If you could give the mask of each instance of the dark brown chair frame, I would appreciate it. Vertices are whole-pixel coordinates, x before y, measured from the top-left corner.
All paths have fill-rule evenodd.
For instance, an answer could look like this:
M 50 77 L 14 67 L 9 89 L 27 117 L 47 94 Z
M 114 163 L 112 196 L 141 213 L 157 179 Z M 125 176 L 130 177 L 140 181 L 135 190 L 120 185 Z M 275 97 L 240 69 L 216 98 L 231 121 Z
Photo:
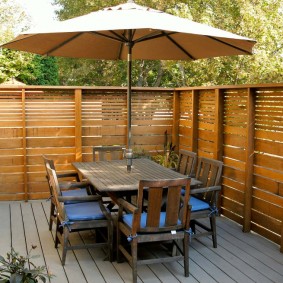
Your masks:
M 179 151 L 179 155 L 176 171 L 184 175 L 191 177 L 195 177 L 196 172 L 197 154 L 197 153 L 190 151 L 182 149 Z
M 108 251 L 107 256 L 112 263 L 113 257 L 113 222 L 110 214 L 105 208 L 102 202 L 101 196 L 97 195 L 91 195 L 84 197 L 64 197 L 60 195 L 60 189 L 58 181 L 55 170 L 50 168 L 50 167 L 47 163 L 47 171 L 50 185 L 52 192 L 52 197 L 54 201 L 56 207 L 57 213 L 57 220 L 55 242 L 55 248 L 57 248 L 59 243 L 62 245 L 62 260 L 61 258 L 62 265 L 65 265 L 66 255 L 68 250 L 85 249 L 102 247 L 106 247 Z M 68 221 L 65 210 L 64 203 L 69 201 L 74 202 L 98 202 L 101 211 L 105 217 L 104 219 L 93 220 L 77 221 Z M 107 236 L 104 235 L 104 230 L 100 235 L 105 241 L 86 244 L 70 245 L 69 240 L 69 234 L 73 232 L 77 232 L 83 230 L 94 230 L 94 228 L 97 232 L 101 232 L 98 230 L 107 228 Z
M 93 161 L 98 161 L 113 160 L 118 160 L 123 158 L 123 155 L 125 148 L 124 146 L 94 146 L 93 149 Z M 98 160 L 97 160 L 97 156 L 95 155 L 98 155 Z
M 93 149 L 93 161 L 96 161 L 117 160 L 123 159 L 125 148 L 125 146 L 118 146 L 115 145 L 111 146 L 94 146 Z M 109 198 L 107 194 L 101 194 L 101 192 L 97 192 L 102 195 L 104 204 L 106 204 L 108 209 L 111 211 L 116 211 L 116 207 L 114 208 L 115 205 L 111 199 L 112 198 Z M 129 192 L 131 191 L 127 192 L 123 192 L 124 196 L 130 201 L 132 196 L 137 194 L 134 192 Z M 98 156 L 98 160 L 97 160 L 97 156 Z
M 183 260 L 185 276 L 189 277 L 189 237 L 190 207 L 188 203 L 190 190 L 190 181 L 187 177 L 182 179 L 168 180 L 144 180 L 140 181 L 138 193 L 137 205 L 132 204 L 123 199 L 118 199 L 119 207 L 117 229 L 117 260 L 121 262 L 121 253 L 126 257 L 132 268 L 133 282 L 137 282 L 137 266 L 141 264 L 149 264 Z M 160 258 L 142 259 L 138 259 L 138 245 L 141 243 L 154 243 L 168 241 L 172 242 L 172 249 L 170 255 Z M 132 222 L 129 227 L 123 220 L 124 212 L 132 214 Z M 145 228 L 141 224 L 141 219 L 144 215 L 143 211 L 144 205 L 144 201 L 147 201 L 146 222 Z M 163 212 L 166 218 L 164 226 L 160 227 L 160 218 Z M 122 235 L 127 236 L 129 243 L 123 244 Z M 166 205 L 166 212 L 162 211 L 164 202 Z M 181 191 L 185 186 L 185 194 L 183 197 Z M 179 253 L 172 253 L 176 246 Z M 181 248 L 179 240 L 183 240 L 183 245 Z M 146 199 L 144 199 L 144 192 L 147 190 Z M 130 246 L 130 251 L 127 250 L 126 246 Z
M 59 173 L 59 174 L 56 172 L 55 165 L 53 160 L 44 155 L 42 155 L 43 158 L 46 171 L 46 180 L 47 178 L 50 194 L 52 197 L 52 192 L 49 181 L 49 176 L 47 170 L 47 164 L 51 169 L 55 170 L 57 178 L 61 180 L 59 184 L 60 189 L 68 190 L 69 189 L 80 189 L 84 188 L 87 189 L 88 193 L 91 193 L 91 188 L 89 183 L 87 182 L 81 182 L 79 176 L 77 172 Z M 55 203 L 51 196 L 50 215 L 49 220 L 49 229 L 51 232 L 53 224 L 56 222 L 56 218 Z M 71 179 L 72 181 L 69 180 Z
M 204 157 L 200 157 L 197 169 L 196 176 L 197 181 L 198 179 L 203 184 L 196 188 L 191 189 L 191 196 L 195 197 L 209 204 L 209 208 L 197 211 L 194 211 L 194 207 L 192 207 L 191 217 L 191 221 L 190 223 L 193 234 L 192 233 L 192 238 L 196 238 L 204 236 L 211 235 L 212 236 L 213 246 L 216 249 L 217 245 L 216 216 L 218 215 L 218 200 L 219 194 L 221 190 L 221 178 L 222 174 L 223 162 L 216 160 Z M 209 218 L 209 226 L 200 221 L 199 220 L 204 218 Z M 205 232 L 201 232 L 196 230 L 196 226 L 201 227 Z

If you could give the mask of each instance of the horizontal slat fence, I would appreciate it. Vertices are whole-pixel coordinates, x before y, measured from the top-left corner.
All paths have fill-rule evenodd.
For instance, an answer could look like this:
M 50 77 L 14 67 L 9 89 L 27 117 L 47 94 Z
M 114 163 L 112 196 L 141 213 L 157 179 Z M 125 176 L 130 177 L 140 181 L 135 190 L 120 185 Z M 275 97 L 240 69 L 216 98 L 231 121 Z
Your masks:
M 132 97 L 132 145 L 135 150 L 143 150 L 151 155 L 163 149 L 165 131 L 178 149 L 182 148 L 197 152 L 201 156 L 222 160 L 224 164 L 222 183 L 221 213 L 241 224 L 244 231 L 255 231 L 280 245 L 283 252 L 283 110 L 283 84 L 267 85 L 180 88 L 179 89 L 135 88 Z M 49 194 L 41 155 L 45 154 L 54 159 L 58 171 L 66 171 L 73 170 L 71 163 L 75 161 L 92 161 L 92 147 L 96 145 L 125 145 L 127 134 L 126 88 L 88 87 L 0 87 L 0 200 L 15 200 L 47 198 Z
M 180 98 L 179 147 L 197 152 L 199 156 L 204 156 L 224 161 L 222 181 L 221 212 L 226 216 L 243 225 L 243 230 L 248 231 L 252 230 L 275 242 L 280 245 L 283 253 L 283 89 L 283 85 L 264 86 L 251 85 L 253 86 L 235 86 L 211 88 L 185 88 L 179 89 Z
M 92 88 L 44 87 L 0 88 L 0 182 L 1 186 L 0 193 L 0 200 L 23 200 L 46 198 L 50 196 L 45 178 L 45 170 L 43 164 L 42 154 L 46 154 L 55 160 L 56 169 L 60 172 L 73 170 L 71 163 L 75 161 L 92 161 L 92 147 L 98 145 L 126 145 L 127 102 L 127 93 L 126 88 Z M 134 89 L 132 96 L 132 147 L 137 150 L 144 150 L 148 154 L 154 154 L 158 151 L 163 150 L 164 138 L 165 130 L 171 140 L 173 120 L 173 89 L 154 89 Z

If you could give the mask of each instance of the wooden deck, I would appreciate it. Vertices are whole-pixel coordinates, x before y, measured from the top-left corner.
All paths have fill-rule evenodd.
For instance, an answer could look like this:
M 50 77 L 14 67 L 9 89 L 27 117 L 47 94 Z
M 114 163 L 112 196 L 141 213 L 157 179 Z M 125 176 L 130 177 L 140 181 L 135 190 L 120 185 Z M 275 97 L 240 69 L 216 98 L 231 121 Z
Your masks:
M 279 252 L 279 247 L 273 243 L 253 233 L 243 233 L 240 226 L 223 217 L 218 217 L 218 248 L 213 250 L 211 240 L 207 238 L 192 241 L 190 251 L 190 277 L 186 278 L 183 275 L 182 263 L 158 264 L 138 267 L 139 282 L 166 282 L 170 283 L 179 282 L 221 282 L 225 283 L 232 282 L 258 282 L 263 283 L 274 282 L 278 283 L 283 282 L 283 254 Z M 48 219 L 50 202 L 44 201 L 16 202 L 0 202 L 0 254 L 4 256 L 11 246 L 20 253 L 24 255 L 31 245 L 38 245 L 33 253 L 41 256 L 33 261 L 39 265 L 46 265 L 55 276 L 51 281 L 60 283 L 69 282 L 79 283 L 90 282 L 96 283 L 105 282 L 131 282 L 131 267 L 126 263 L 120 263 L 104 261 L 104 252 L 100 249 L 85 251 L 68 252 L 65 268 L 60 263 L 61 250 L 57 251 L 54 247 L 54 231 L 48 232 Z M 87 240 L 88 235 L 77 234 L 70 240 L 74 242 Z

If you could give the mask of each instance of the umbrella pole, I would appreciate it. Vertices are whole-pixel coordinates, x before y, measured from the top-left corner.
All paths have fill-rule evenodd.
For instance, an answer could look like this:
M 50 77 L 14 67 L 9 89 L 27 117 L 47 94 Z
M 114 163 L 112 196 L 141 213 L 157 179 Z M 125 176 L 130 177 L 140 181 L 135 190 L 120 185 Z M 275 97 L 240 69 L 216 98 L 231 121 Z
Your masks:
M 125 152 L 125 156 L 127 160 L 127 172 L 131 173 L 131 170 L 133 154 L 131 147 L 131 108 L 132 84 L 132 49 L 133 45 L 132 38 L 132 32 L 130 29 L 128 32 L 129 40 L 127 44 L 128 48 L 127 67 L 127 118 L 127 148 Z
M 127 68 L 127 112 L 127 148 L 130 149 L 131 147 L 131 113 L 132 109 L 131 105 L 132 93 L 132 46 L 133 46 L 132 42 L 128 42 L 127 45 L 128 45 L 128 49 Z M 128 38 L 131 38 L 131 34 L 129 35 L 130 37 Z

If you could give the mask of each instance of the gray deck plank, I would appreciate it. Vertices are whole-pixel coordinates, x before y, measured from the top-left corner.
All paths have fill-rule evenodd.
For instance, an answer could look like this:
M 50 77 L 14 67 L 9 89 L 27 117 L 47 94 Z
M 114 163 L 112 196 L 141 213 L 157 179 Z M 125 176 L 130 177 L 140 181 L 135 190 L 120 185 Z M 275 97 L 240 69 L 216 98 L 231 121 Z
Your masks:
M 90 252 L 91 255 L 94 260 L 97 267 L 99 271 L 102 275 L 105 282 L 110 283 L 116 283 L 114 282 L 120 283 L 124 282 L 113 264 L 106 260 L 104 260 L 105 256 L 105 254 L 102 249 L 91 249 Z
M 40 236 L 40 241 L 43 252 L 46 265 L 50 272 L 55 275 L 51 280 L 52 283 L 63 283 L 68 282 L 64 269 L 61 264 L 57 250 L 54 247 L 54 240 L 48 228 L 48 223 L 41 203 L 37 202 L 32 204 L 38 231 Z
M 176 278 L 178 280 L 177 282 L 195 283 L 199 282 L 193 275 L 192 270 L 196 268 L 192 267 L 193 263 L 192 265 L 191 259 L 189 264 L 190 266 L 190 276 L 188 277 L 184 277 L 184 270 L 183 263 L 179 262 L 177 262 L 165 263 L 165 265 Z M 212 282 L 211 280 L 210 282 Z
M 10 207 L 11 209 L 11 231 L 12 245 L 15 251 L 22 255 L 26 255 L 27 253 L 26 241 L 24 228 L 23 223 L 22 213 L 21 204 L 19 203 L 12 203 Z M 33 254 L 37 252 L 35 250 Z M 29 249 L 31 248 L 30 246 Z
M 241 282 L 250 283 L 254 282 L 254 281 L 244 274 L 230 262 L 224 257 L 226 256 L 225 251 L 221 250 L 221 247 L 219 247 L 213 251 L 210 247 L 212 242 L 208 239 L 208 241 L 204 242 L 208 245 L 202 245 L 199 241 L 195 240 L 193 245 L 196 250 L 201 250 L 202 248 L 202 255 L 206 257 L 209 261 L 217 266 L 222 272 L 223 273 L 230 277 L 230 278 L 236 282 Z
M 84 249 L 85 250 L 75 250 L 74 252 L 78 261 L 79 261 L 82 270 L 85 275 L 86 279 L 87 282 L 91 282 L 95 277 L 95 282 L 100 283 L 106 282 L 105 281 L 102 275 L 89 251 Z M 70 242 L 73 246 L 74 245 L 82 244 L 83 240 L 81 235 L 79 233 L 76 233 L 70 236 Z M 67 255 L 68 257 L 68 253 L 71 251 L 68 251 Z M 88 232 L 87 232 L 88 235 L 90 233 Z M 87 234 L 85 233 L 81 233 L 82 234 Z M 89 237 L 89 235 L 86 236 Z
M 249 246 L 250 248 L 248 251 L 266 265 L 274 269 L 283 276 L 283 253 L 279 253 L 279 246 L 272 242 L 254 233 L 242 233 L 240 226 L 224 218 L 220 223 L 223 230 L 230 234 L 234 235 L 240 242 L 244 242 L 246 246 Z M 235 224 L 232 227 L 231 224 Z
M 34 259 L 33 260 L 34 264 L 38 265 L 39 266 L 45 265 L 44 259 L 43 256 L 43 250 L 42 252 L 39 236 L 37 230 L 37 228 L 32 208 L 32 203 L 30 202 L 25 202 L 21 203 L 21 206 L 23 218 L 23 223 L 24 231 L 26 239 L 26 246 L 28 251 L 30 250 L 32 246 L 36 246 L 37 248 L 31 252 L 34 255 L 38 255 L 40 256 Z
M 245 256 L 241 259 L 260 273 L 272 281 L 279 282 L 283 282 L 282 271 L 283 267 L 283 253 L 282 255 L 282 261 L 280 262 L 267 255 L 261 251 L 265 249 L 263 244 L 261 248 L 256 248 L 250 245 L 247 241 L 247 234 L 237 231 L 238 230 L 229 226 L 229 230 L 222 230 L 226 223 L 221 223 L 221 230 L 219 231 L 219 235 L 224 236 L 227 242 L 233 243 L 233 246 L 238 249 L 235 249 L 230 252 L 234 252 L 234 250 L 239 250 L 243 252 Z M 277 254 L 280 254 L 279 249 Z
M 184 277 L 183 261 L 138 267 L 138 282 L 146 283 L 163 282 L 201 283 L 240 282 L 262 282 L 266 283 L 273 282 L 283 282 L 283 254 L 279 252 L 279 246 L 253 233 L 243 233 L 239 225 L 223 217 L 219 217 L 217 221 L 218 231 L 218 249 L 213 249 L 211 238 L 205 237 L 192 240 L 190 248 L 190 277 Z M 57 251 L 54 247 L 54 236 L 55 226 L 51 233 L 48 229 L 50 202 L 43 201 L 17 202 L 0 202 L 0 209 L 0 254 L 5 255 L 12 245 L 16 251 L 25 252 L 33 245 L 38 245 L 33 253 L 41 256 L 34 262 L 39 265 L 46 265 L 55 276 L 50 283 L 75 283 L 79 282 L 98 283 L 132 283 L 132 274 L 130 265 L 126 262 L 122 263 L 112 262 L 105 260 L 105 252 L 101 249 L 68 251 L 65 267 L 61 266 L 61 246 Z M 87 233 L 74 233 L 71 238 L 72 243 L 91 240 Z
M 243 260 L 246 256 L 245 252 L 244 251 L 240 252 L 239 251 L 237 247 L 233 246 L 233 244 L 227 241 L 219 235 L 218 236 L 218 246 L 215 250 L 212 246 L 210 249 L 232 265 L 237 269 L 248 277 L 247 281 L 241 281 L 244 282 L 250 282 L 248 281 L 257 282 L 263 282 L 268 283 L 273 282 L 253 268 L 244 261 Z M 211 240 L 206 238 L 207 239 L 203 238 L 199 240 L 201 241 L 200 242 L 207 246 L 211 245 Z
M 67 281 L 71 283 L 75 283 L 80 282 L 80 283 L 87 282 L 86 277 L 81 267 L 79 262 L 76 257 L 74 252 L 72 251 L 68 251 L 67 253 L 66 260 L 64 268 L 66 276 Z M 42 202 L 42 206 L 48 220 L 49 222 L 50 205 L 50 201 L 43 200 Z M 57 250 L 58 254 L 58 265 L 62 265 L 61 264 L 62 249 L 60 245 L 59 246 Z M 52 234 L 52 236 L 54 240 L 55 238 L 55 223 L 51 232 L 48 233 Z M 56 250 L 54 246 L 53 244 L 53 249 Z M 47 228 L 48 230 L 48 224 L 46 224 Z
M 202 254 L 205 253 L 205 247 L 200 247 L 200 249 L 196 249 L 195 246 L 195 241 L 192 241 L 190 251 L 190 256 L 194 261 L 196 263 L 201 267 L 202 267 L 204 271 L 208 273 L 215 281 L 220 282 L 226 283 L 233 282 L 237 282 L 233 280 L 227 275 L 228 274 L 222 272 L 222 271 L 217 265 L 217 263 L 212 263 L 208 258 L 207 260 L 206 256 Z M 198 245 L 197 248 L 199 248 Z
M 0 224 L 1 222 L 0 230 L 1 234 L 0 241 L 0 255 L 6 257 L 7 252 L 10 252 L 11 246 L 11 235 L 10 216 L 10 207 L 9 203 L 3 202 L 0 206 Z

